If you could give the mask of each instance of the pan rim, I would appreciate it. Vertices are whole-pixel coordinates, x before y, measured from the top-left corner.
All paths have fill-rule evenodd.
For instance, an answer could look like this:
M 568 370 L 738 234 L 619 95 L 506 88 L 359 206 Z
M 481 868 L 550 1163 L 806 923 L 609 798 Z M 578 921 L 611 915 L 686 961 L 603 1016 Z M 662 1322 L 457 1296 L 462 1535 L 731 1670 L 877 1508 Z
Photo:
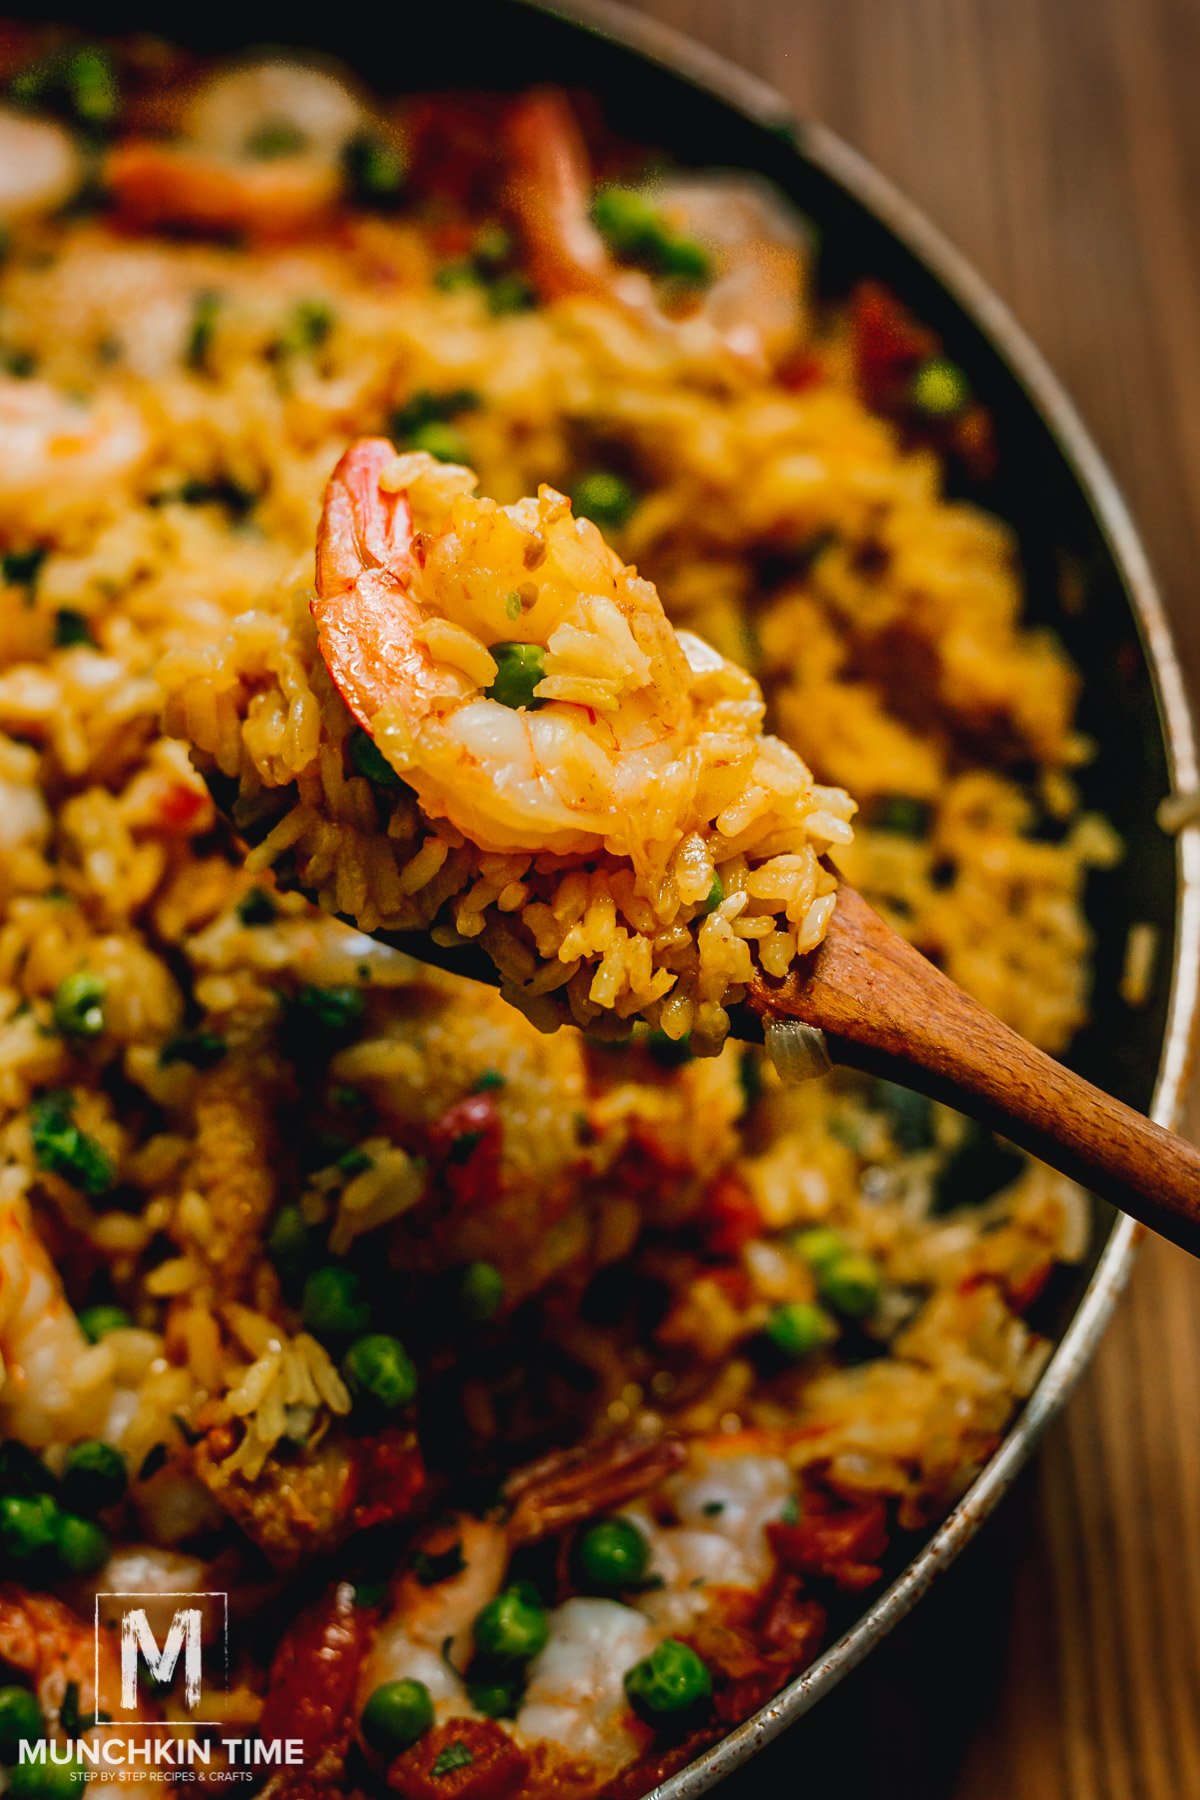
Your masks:
M 792 139 L 798 155 L 835 181 L 905 245 L 988 341 L 1017 380 L 1057 444 L 1095 519 L 1121 581 L 1150 673 L 1173 793 L 1195 791 L 1198 781 L 1194 722 L 1170 622 L 1143 544 L 1119 487 L 1065 389 L 1027 333 L 973 265 L 900 189 L 826 125 L 799 118 L 788 100 L 768 83 L 677 30 L 614 0 L 513 0 L 518 4 L 610 39 L 723 102 L 752 121 Z M 744 1763 L 836 1686 L 908 1612 L 973 1537 L 1016 1479 L 1048 1425 L 1059 1414 L 1098 1345 L 1129 1275 L 1144 1228 L 1127 1217 L 1114 1223 L 1086 1290 L 1034 1391 L 987 1464 L 929 1541 L 864 1613 L 803 1672 L 755 1714 L 645 1795 L 645 1800 L 692 1800 Z M 1169 1003 L 1149 1115 L 1170 1128 L 1181 1110 L 1200 998 L 1200 831 L 1200 825 L 1184 828 L 1176 838 L 1176 915 Z

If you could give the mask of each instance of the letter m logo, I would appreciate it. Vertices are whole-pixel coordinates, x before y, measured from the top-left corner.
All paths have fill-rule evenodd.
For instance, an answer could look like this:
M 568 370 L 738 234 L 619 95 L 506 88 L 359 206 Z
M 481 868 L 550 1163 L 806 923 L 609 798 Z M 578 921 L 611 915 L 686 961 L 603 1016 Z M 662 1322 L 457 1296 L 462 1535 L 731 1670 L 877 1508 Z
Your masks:
M 228 1596 L 224 1593 L 105 1593 L 96 1595 L 96 1689 L 101 1690 L 101 1658 L 111 1658 L 118 1640 L 120 1665 L 120 1704 L 123 1712 L 135 1719 L 142 1710 L 146 1679 L 156 1686 L 166 1686 L 182 1675 L 182 1700 L 189 1714 L 201 1707 L 205 1652 L 216 1653 L 218 1688 L 228 1682 Z M 170 1601 L 177 1603 L 168 1615 Z
M 201 1613 L 199 1608 L 182 1608 L 175 1611 L 163 1645 L 159 1647 L 143 1608 L 126 1609 L 121 1626 L 121 1703 L 123 1710 L 136 1711 L 138 1703 L 138 1659 L 140 1654 L 152 1679 L 166 1686 L 172 1680 L 182 1651 L 184 1662 L 184 1701 L 188 1710 L 195 1710 L 200 1700 L 202 1670 L 201 1634 Z

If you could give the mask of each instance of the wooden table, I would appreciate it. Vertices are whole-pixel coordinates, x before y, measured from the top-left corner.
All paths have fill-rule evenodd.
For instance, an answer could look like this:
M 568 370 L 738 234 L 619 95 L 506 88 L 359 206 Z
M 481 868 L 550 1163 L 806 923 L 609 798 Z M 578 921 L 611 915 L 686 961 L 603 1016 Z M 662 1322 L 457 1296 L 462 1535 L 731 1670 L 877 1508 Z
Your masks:
M 685 30 L 764 77 L 867 154 L 929 213 L 1009 303 L 1069 387 L 1129 498 L 1162 581 L 1195 695 L 1200 685 L 1200 0 L 636 0 L 641 9 Z M 971 1552 L 947 1590 L 898 1631 L 884 1654 L 735 1784 L 740 1796 L 833 1793 L 890 1800 L 1200 1800 L 1200 1266 L 1156 1239 L 1144 1247 L 1129 1293 L 1094 1364 L 1023 1488 Z

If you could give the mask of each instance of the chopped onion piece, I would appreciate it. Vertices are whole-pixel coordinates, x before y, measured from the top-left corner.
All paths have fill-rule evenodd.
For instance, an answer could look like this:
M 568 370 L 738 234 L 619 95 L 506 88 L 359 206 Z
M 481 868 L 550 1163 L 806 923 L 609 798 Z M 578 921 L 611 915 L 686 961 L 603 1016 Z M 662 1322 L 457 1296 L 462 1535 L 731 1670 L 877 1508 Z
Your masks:
M 793 1085 L 825 1075 L 833 1066 L 823 1031 L 795 1020 L 770 1020 L 765 1027 L 765 1046 L 777 1073 L 784 1085 Z

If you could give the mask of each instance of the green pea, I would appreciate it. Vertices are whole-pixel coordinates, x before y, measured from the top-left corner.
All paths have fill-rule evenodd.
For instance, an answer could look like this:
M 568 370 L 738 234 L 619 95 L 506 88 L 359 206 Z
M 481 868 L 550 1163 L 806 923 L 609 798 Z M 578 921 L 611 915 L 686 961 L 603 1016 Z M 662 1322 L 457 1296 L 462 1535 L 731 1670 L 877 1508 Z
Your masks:
M 775 1307 L 764 1328 L 768 1340 L 789 1360 L 801 1361 L 837 1337 L 837 1324 L 820 1306 L 807 1302 L 789 1302 Z
M 55 1546 L 59 1515 L 57 1506 L 48 1494 L 34 1496 L 6 1496 L 0 1499 L 0 1550 L 8 1560 L 17 1565 L 29 1565 Z
M 425 451 L 442 463 L 471 465 L 471 453 L 469 445 L 460 430 L 448 422 L 434 420 L 420 426 L 410 434 L 406 447 L 412 450 Z
M 672 281 L 688 287 L 701 286 L 711 281 L 714 272 L 712 258 L 704 246 L 697 240 L 685 235 L 667 231 L 660 234 L 650 259 L 656 271 Z
M 361 1296 L 359 1276 L 344 1266 L 330 1264 L 314 1270 L 304 1282 L 301 1307 L 303 1322 L 307 1329 L 320 1339 L 342 1340 L 357 1337 L 368 1329 L 371 1316 L 370 1304 Z
M 499 1269 L 487 1261 L 476 1261 L 468 1265 L 463 1272 L 459 1293 L 459 1304 L 464 1315 L 471 1323 L 484 1324 L 491 1320 L 499 1310 L 504 1298 L 504 1281 Z
M 962 412 L 970 401 L 970 388 L 964 373 L 958 365 L 944 357 L 933 357 L 921 364 L 912 379 L 910 392 L 913 403 L 919 410 L 932 418 L 950 418 Z
M 388 761 L 370 736 L 364 730 L 358 729 L 351 736 L 348 749 L 349 759 L 356 772 L 378 787 L 389 790 L 399 790 L 405 785 L 400 776 Z
M 818 1274 L 818 1289 L 822 1298 L 837 1312 L 848 1318 L 859 1319 L 869 1317 L 878 1307 L 883 1285 L 882 1273 L 876 1261 L 865 1253 L 850 1250 Z
M 593 202 L 593 220 L 617 256 L 638 262 L 653 273 L 686 285 L 701 285 L 713 277 L 712 257 L 699 241 L 674 229 L 668 219 L 646 194 L 637 189 L 614 184 L 598 190 Z
M 474 1638 L 478 1652 L 493 1661 L 502 1664 L 527 1662 L 544 1648 L 549 1635 L 549 1625 L 545 1608 L 528 1587 L 522 1585 L 510 1587 L 485 1606 L 475 1619 Z
M 97 1343 L 110 1332 L 132 1328 L 131 1315 L 123 1308 L 114 1304 L 99 1304 L 83 1310 L 78 1316 L 79 1324 L 85 1336 L 92 1343 Z
M 668 1638 L 663 1640 L 644 1658 L 627 1671 L 624 1677 L 626 1695 L 636 1709 L 654 1718 L 687 1712 L 707 1701 L 712 1695 L 712 1678 L 708 1667 L 690 1647 L 678 1640 Z
M 82 970 L 64 978 L 55 991 L 52 1004 L 54 1024 L 64 1035 L 77 1038 L 91 1038 L 99 1035 L 104 1031 L 105 1017 L 104 1005 L 108 984 L 99 976 Z
M 90 1773 L 76 1756 L 66 1762 L 26 1763 L 17 1762 L 8 1772 L 8 1792 L 18 1800 L 80 1800 Z
M 544 663 L 545 653 L 540 645 L 517 642 L 501 642 L 490 646 L 490 652 L 498 667 L 494 683 L 486 690 L 487 696 L 508 707 L 536 709 L 542 703 L 535 697 L 534 690 L 544 677 L 545 671 Z
M 645 1534 L 630 1520 L 618 1516 L 594 1522 L 581 1536 L 577 1552 L 580 1571 L 589 1585 L 607 1589 L 622 1589 L 638 1584 L 645 1578 L 650 1563 L 650 1547 Z
M 614 471 L 594 470 L 581 475 L 569 491 L 575 512 L 602 528 L 619 529 L 627 522 L 637 505 L 638 495 L 632 484 Z
M 481 1682 L 471 1682 L 468 1687 L 468 1693 L 472 1706 L 486 1717 L 497 1719 L 513 1719 L 519 1709 L 522 1692 L 522 1684 L 497 1681 Z
M 430 1693 L 425 1684 L 416 1679 L 406 1678 L 384 1683 L 374 1689 L 363 1708 L 360 1721 L 362 1734 L 367 1743 L 382 1756 L 390 1757 L 409 1747 L 430 1729 L 434 1721 L 434 1708 Z
M 350 139 L 343 152 L 343 167 L 351 195 L 363 205 L 381 205 L 394 202 L 403 190 L 407 172 L 406 160 L 398 146 L 378 132 L 364 130 Z
M 795 1233 L 790 1240 L 793 1249 L 806 1260 L 818 1276 L 848 1253 L 849 1246 L 840 1232 L 828 1227 L 816 1227 Z
M 55 1544 L 59 1561 L 66 1572 L 82 1575 L 92 1573 L 106 1561 L 110 1552 L 110 1544 L 106 1532 L 92 1520 L 68 1513 L 60 1513 L 57 1521 Z
M 402 1343 L 390 1334 L 372 1333 L 359 1338 L 346 1353 L 342 1363 L 342 1372 L 350 1388 L 356 1395 L 389 1411 L 395 1411 L 410 1404 L 417 1392 L 417 1372 Z
M 18 1761 L 20 1743 L 36 1740 L 45 1734 L 45 1717 L 36 1698 L 29 1689 L 15 1685 L 0 1687 L 0 1762 L 10 1766 Z
M 70 1447 L 65 1458 L 61 1477 L 64 1500 L 71 1510 L 86 1515 L 92 1515 L 119 1502 L 126 1492 L 128 1476 L 124 1457 L 116 1447 L 100 1439 L 82 1441 Z

